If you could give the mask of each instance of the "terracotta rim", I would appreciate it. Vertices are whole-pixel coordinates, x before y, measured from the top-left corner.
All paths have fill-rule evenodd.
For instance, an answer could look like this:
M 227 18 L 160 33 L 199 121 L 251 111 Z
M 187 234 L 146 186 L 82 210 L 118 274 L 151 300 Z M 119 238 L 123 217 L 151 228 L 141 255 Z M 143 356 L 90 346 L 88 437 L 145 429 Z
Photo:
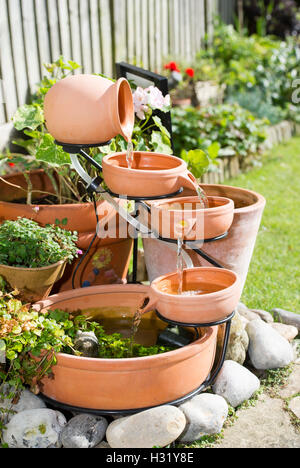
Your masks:
M 203 351 L 209 344 L 213 334 L 215 334 L 218 327 L 205 327 L 204 335 L 200 338 L 182 348 L 179 348 L 165 353 L 148 356 L 131 358 L 116 359 L 94 358 L 75 356 L 63 353 L 57 353 L 57 356 L 62 356 L 65 360 L 69 361 L 72 367 L 74 367 L 73 363 L 74 361 L 83 363 L 89 361 L 95 363 L 95 364 L 100 361 L 107 364 L 132 363 L 137 360 L 141 363 L 151 361 L 156 361 L 159 366 L 161 365 L 162 359 L 168 360 L 170 355 L 175 356 L 182 357 L 183 349 L 186 352 L 191 351 L 194 346 L 200 346 Z M 70 298 L 70 293 L 73 293 L 72 298 L 84 296 L 88 293 L 81 288 L 71 291 L 65 291 L 56 295 L 50 296 L 46 299 L 38 302 L 32 306 L 39 312 L 45 309 L 51 310 L 51 305 L 59 309 L 59 303 Z M 104 286 L 96 286 L 88 288 L 89 296 L 93 295 L 119 293 L 121 285 L 106 285 Z M 132 293 L 137 292 L 144 292 L 146 298 L 150 290 L 150 286 L 138 285 L 124 285 L 124 292 L 128 291 Z M 56 298 L 61 300 L 56 302 Z
M 125 78 L 120 78 L 116 84 L 116 88 L 118 108 L 117 116 L 118 120 L 118 125 L 122 132 L 122 136 L 127 140 L 128 136 L 124 130 L 128 126 L 132 127 L 132 132 L 134 127 L 134 109 L 133 98 L 130 86 L 128 82 Z M 124 121 L 122 121 L 121 116 L 119 101 L 121 92 L 123 92 L 123 88 L 128 100 L 130 98 L 130 104 L 131 112 L 127 112 L 124 117 Z M 125 106 L 128 106 L 129 104 L 127 101 Z
M 145 154 L 143 153 L 154 155 L 152 156 L 157 156 L 178 162 L 177 166 L 169 169 L 165 169 L 153 170 L 152 169 L 146 170 L 134 169 L 134 174 L 147 175 L 152 174 L 150 175 L 157 174 L 176 174 L 180 169 L 180 173 L 183 169 L 183 168 L 187 170 L 187 165 L 185 161 L 175 156 L 168 155 L 161 153 L 157 153 L 151 152 L 149 153 L 141 151 L 134 151 L 133 155 L 138 154 Z M 106 165 L 107 171 L 110 167 L 113 171 L 115 169 L 124 173 L 128 173 L 131 169 L 126 168 L 128 167 L 116 166 L 110 163 L 111 159 L 116 158 L 126 158 L 126 152 L 120 152 L 118 153 L 114 153 L 110 155 L 106 155 L 103 159 L 102 163 Z
M 65 263 L 66 263 L 67 259 L 63 260 L 62 260 L 50 265 L 43 267 L 32 268 L 28 267 L 17 267 L 6 265 L 0 264 L 0 267 L 5 269 L 13 269 L 18 271 L 31 272 L 36 272 L 46 270 L 51 268 L 55 268 Z
M 266 202 L 266 199 L 260 194 L 254 191 L 247 189 L 238 187 L 219 184 L 200 184 L 201 188 L 203 188 L 203 189 L 205 193 L 205 187 L 217 187 L 219 188 L 223 186 L 224 190 L 229 189 L 234 189 L 234 191 L 236 191 L 240 193 L 244 193 L 245 195 L 250 194 L 254 196 L 255 200 L 252 204 L 242 207 L 238 208 L 234 208 L 234 213 L 238 214 L 248 212 L 255 211 L 261 206 L 265 206 Z
M 219 296 L 230 295 L 235 288 L 239 282 L 239 279 L 237 274 L 231 270 L 226 269 L 222 268 L 222 269 L 215 267 L 197 267 L 199 268 L 187 269 L 182 270 L 185 272 L 195 272 L 199 271 L 204 273 L 206 271 L 210 273 L 214 271 L 217 273 L 224 273 L 234 279 L 233 283 L 229 286 L 217 291 L 209 293 L 203 294 L 200 296 L 196 296 L 196 297 L 203 298 L 203 302 L 207 297 L 212 298 L 218 298 Z M 172 272 L 172 273 L 158 277 L 151 283 L 151 287 L 153 287 L 155 294 L 159 295 L 163 297 L 173 298 L 174 300 L 174 295 L 160 291 L 157 287 L 157 284 L 164 280 L 177 275 L 177 272 Z M 178 296 L 177 297 L 179 301 L 183 300 L 186 302 L 190 302 L 195 301 L 195 296 Z
M 183 212 L 188 213 L 204 213 L 209 216 L 209 212 L 213 214 L 221 209 L 231 210 L 234 206 L 234 202 L 230 199 L 225 197 L 213 196 L 208 196 L 208 201 L 212 200 L 223 202 L 221 201 L 225 201 L 225 203 L 213 207 L 194 209 L 185 210 L 181 209 L 171 209 L 167 211 L 177 213 Z M 170 199 L 167 201 L 155 202 L 151 205 L 156 209 L 160 209 L 162 206 L 174 203 L 192 203 L 196 202 L 200 203 L 199 197 L 195 196 L 186 196 L 188 197 L 174 198 Z

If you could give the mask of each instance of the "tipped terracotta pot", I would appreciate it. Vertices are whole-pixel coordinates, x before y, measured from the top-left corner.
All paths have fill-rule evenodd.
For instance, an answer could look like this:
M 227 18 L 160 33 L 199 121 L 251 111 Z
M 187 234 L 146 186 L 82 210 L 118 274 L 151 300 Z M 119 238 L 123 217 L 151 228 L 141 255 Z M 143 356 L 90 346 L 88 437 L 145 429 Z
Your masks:
M 66 77 L 55 84 L 46 95 L 44 105 L 45 122 L 49 133 L 59 142 L 74 144 L 85 144 L 89 145 L 105 142 L 120 134 L 127 140 L 131 138 L 134 125 L 134 112 L 132 92 L 129 83 L 125 78 L 121 78 L 115 83 L 103 77 L 85 74 Z
M 26 303 L 33 303 L 48 297 L 54 284 L 63 277 L 66 264 L 66 261 L 61 261 L 49 266 L 38 268 L 28 268 L 16 267 L 4 265 L 0 265 L 0 275 L 13 289 L 17 289 L 20 293 L 19 299 Z
M 0 223 L 6 220 L 15 220 L 19 217 L 25 217 L 33 220 L 44 226 L 48 224 L 55 224 L 60 221 L 59 227 L 69 230 L 78 232 L 77 248 L 85 252 L 95 234 L 96 226 L 96 218 L 93 203 L 85 203 L 54 205 L 38 204 L 28 205 L 23 202 L 25 191 L 0 181 Z M 90 250 L 88 255 L 79 268 L 75 280 L 75 286 L 79 288 L 81 284 L 90 285 L 118 283 L 126 281 L 133 243 L 132 238 L 119 238 L 119 216 L 108 202 L 101 200 L 97 202 L 97 209 L 101 228 L 111 221 L 116 227 L 116 236 L 103 239 L 97 238 Z M 53 187 L 50 180 L 45 172 L 40 170 L 29 174 L 33 188 L 35 197 L 40 198 L 44 197 L 43 191 L 54 193 Z M 73 273 L 81 257 L 67 265 L 63 276 L 55 285 L 55 292 L 72 289 L 72 279 Z M 11 176 L 5 176 L 4 179 L 13 184 L 27 190 L 27 183 L 22 173 Z
M 226 238 L 210 243 L 204 244 L 201 249 L 225 267 L 237 273 L 241 281 L 242 287 L 244 286 L 253 252 L 257 235 L 266 201 L 263 196 L 255 192 L 240 188 L 222 185 L 208 185 L 201 185 L 207 196 L 225 197 L 233 200 L 235 206 L 234 213 L 234 218 Z M 167 243 L 164 243 L 156 239 L 144 238 L 143 241 L 145 256 L 145 261 L 149 279 L 151 281 L 160 276 L 176 270 L 176 252 L 169 248 Z M 193 261 L 194 266 L 212 266 L 189 248 L 188 252 Z M 188 190 L 178 196 L 179 200 L 182 196 L 189 196 L 193 193 Z
M 53 368 L 54 378 L 43 378 L 43 394 L 52 399 L 69 405 L 91 409 L 114 410 L 141 409 L 148 407 L 164 404 L 181 397 L 197 389 L 210 373 L 214 362 L 216 350 L 217 327 L 210 327 L 200 330 L 201 338 L 182 348 L 162 354 L 144 357 L 127 359 L 103 359 L 78 357 L 61 353 L 57 354 L 57 363 Z M 149 292 L 149 287 L 140 285 L 121 285 L 117 286 L 95 287 L 67 292 L 50 297 L 45 301 L 36 304 L 37 310 L 57 308 L 68 311 L 84 310 L 86 314 L 99 318 L 108 317 L 116 319 L 127 317 L 132 318 L 135 312 Z M 152 327 L 156 327 L 159 331 L 167 325 L 158 320 L 154 314 L 147 315 Z
M 194 324 L 203 323 L 208 323 L 221 320 L 227 317 L 233 312 L 239 301 L 241 292 L 240 287 L 240 282 L 237 276 L 234 272 L 228 270 L 216 268 L 195 268 L 183 270 L 183 276 L 182 295 L 178 295 L 179 280 L 179 276 L 177 272 L 166 275 L 158 278 L 151 283 L 151 288 L 149 296 L 149 303 L 144 310 L 146 312 L 156 308 L 163 317 L 177 322 Z M 197 291 L 197 295 L 190 295 L 191 291 Z
M 198 185 L 197 181 L 193 175 L 188 171 L 186 162 L 177 157 L 164 154 L 148 152 L 134 152 L 133 159 L 132 169 L 128 169 L 126 158 L 126 152 L 104 156 L 102 163 L 104 180 L 110 190 L 114 193 L 130 196 L 143 197 L 150 197 L 176 193 L 182 186 L 191 189 L 195 192 Z
M 165 238 L 176 239 L 179 237 L 190 241 L 195 240 L 210 239 L 221 235 L 227 232 L 232 224 L 233 218 L 234 205 L 233 201 L 227 198 L 219 197 L 208 197 L 208 208 L 204 208 L 198 197 L 184 197 L 170 199 L 163 201 L 151 203 L 151 213 L 149 221 L 154 232 Z

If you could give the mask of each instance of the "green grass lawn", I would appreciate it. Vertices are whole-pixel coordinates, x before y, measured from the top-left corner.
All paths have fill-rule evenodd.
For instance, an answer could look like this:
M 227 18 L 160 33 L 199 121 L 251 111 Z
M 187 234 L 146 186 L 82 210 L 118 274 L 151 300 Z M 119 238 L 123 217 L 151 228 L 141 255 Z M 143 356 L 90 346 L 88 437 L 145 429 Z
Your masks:
M 262 194 L 267 201 L 251 264 L 243 294 L 242 301 L 250 308 L 259 308 L 269 311 L 275 307 L 283 308 L 300 314 L 300 138 L 296 137 L 291 140 L 272 149 L 263 159 L 263 165 L 254 169 L 247 173 L 223 183 L 253 190 Z

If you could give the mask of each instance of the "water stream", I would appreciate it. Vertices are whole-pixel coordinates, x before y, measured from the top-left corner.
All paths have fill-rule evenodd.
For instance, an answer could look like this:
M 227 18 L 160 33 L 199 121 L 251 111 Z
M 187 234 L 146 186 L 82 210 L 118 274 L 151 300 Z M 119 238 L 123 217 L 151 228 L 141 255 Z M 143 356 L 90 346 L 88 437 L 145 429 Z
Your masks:
M 134 152 L 133 151 L 133 144 L 130 138 L 128 141 L 126 157 L 127 165 L 129 169 L 132 169 L 133 161 Z

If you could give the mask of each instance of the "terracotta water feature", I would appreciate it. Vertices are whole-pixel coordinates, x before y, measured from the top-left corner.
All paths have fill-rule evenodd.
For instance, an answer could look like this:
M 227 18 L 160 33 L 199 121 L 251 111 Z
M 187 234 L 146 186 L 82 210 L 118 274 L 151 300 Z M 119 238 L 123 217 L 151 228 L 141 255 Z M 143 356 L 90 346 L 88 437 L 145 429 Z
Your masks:
M 152 339 L 157 339 L 158 330 L 164 330 L 168 323 L 176 323 L 193 331 L 194 339 L 191 343 L 178 349 L 157 355 L 137 358 L 117 359 L 88 358 L 61 354 L 57 354 L 57 364 L 53 369 L 54 379 L 44 379 L 43 392 L 45 396 L 62 404 L 85 410 L 90 409 L 104 412 L 133 411 L 162 404 L 183 401 L 212 383 L 223 363 L 230 329 L 230 321 L 241 294 L 242 286 L 239 276 L 230 269 L 218 268 L 188 268 L 179 273 L 168 265 L 165 276 L 155 279 L 150 286 L 132 285 L 102 286 L 63 292 L 37 304 L 38 310 L 59 308 L 71 312 L 80 310 L 90 316 L 117 322 L 123 318 L 138 319 L 141 329 L 146 320 L 150 325 Z M 169 243 L 180 239 L 178 250 L 180 255 L 184 233 L 178 233 L 176 226 L 185 209 L 185 202 L 192 206 L 185 212 L 192 226 L 200 216 L 203 226 L 203 240 L 213 241 L 230 231 L 234 215 L 234 205 L 231 196 L 207 191 L 208 199 L 199 187 L 197 180 L 188 170 L 185 162 L 177 157 L 163 154 L 146 152 L 131 152 L 130 140 L 133 126 L 132 97 L 130 99 L 127 80 L 120 80 L 115 84 L 109 83 L 98 77 L 80 75 L 63 80 L 52 88 L 45 99 L 45 114 L 48 129 L 57 140 L 71 145 L 73 154 L 75 145 L 86 146 L 103 143 L 119 133 L 129 142 L 128 151 L 105 156 L 102 163 L 102 175 L 108 191 L 97 186 L 84 174 L 76 157 L 72 159 L 75 168 L 93 190 L 99 193 L 135 228 L 143 227 L 146 233 L 149 229 L 149 218 L 139 224 L 118 207 L 114 199 L 124 195 L 135 200 L 153 201 L 153 212 L 156 216 L 155 230 L 161 235 L 164 222 L 160 214 L 169 210 Z M 218 327 L 222 323 L 226 323 L 223 347 L 217 367 L 212 371 L 215 358 Z M 160 258 L 148 258 L 148 266 L 157 260 L 163 265 L 167 255 L 160 250 Z M 195 240 L 196 235 L 190 228 L 187 237 Z M 178 289 L 178 283 L 182 276 L 182 286 Z M 174 203 L 180 204 L 179 208 L 174 209 Z
M 163 404 L 177 399 L 195 390 L 204 382 L 211 370 L 215 359 L 217 334 L 218 327 L 208 327 L 200 331 L 200 337 L 195 339 L 191 344 L 167 353 L 151 356 L 126 359 L 103 359 L 79 357 L 60 353 L 57 357 L 57 363 L 53 368 L 53 378 L 44 378 L 43 383 L 43 394 L 52 400 L 75 407 L 99 410 L 120 410 L 139 409 Z M 35 309 L 40 310 L 57 308 L 71 312 L 80 309 L 89 316 L 93 316 L 98 320 L 112 318 L 117 322 L 122 323 L 126 317 L 132 319 L 136 310 L 149 293 L 149 287 L 138 285 L 110 285 L 79 289 L 58 294 L 36 304 Z M 144 315 L 150 329 L 150 342 L 155 343 L 158 333 L 168 325 L 160 320 L 154 315 L 154 311 Z M 120 331 L 124 331 L 123 326 L 119 325 Z

